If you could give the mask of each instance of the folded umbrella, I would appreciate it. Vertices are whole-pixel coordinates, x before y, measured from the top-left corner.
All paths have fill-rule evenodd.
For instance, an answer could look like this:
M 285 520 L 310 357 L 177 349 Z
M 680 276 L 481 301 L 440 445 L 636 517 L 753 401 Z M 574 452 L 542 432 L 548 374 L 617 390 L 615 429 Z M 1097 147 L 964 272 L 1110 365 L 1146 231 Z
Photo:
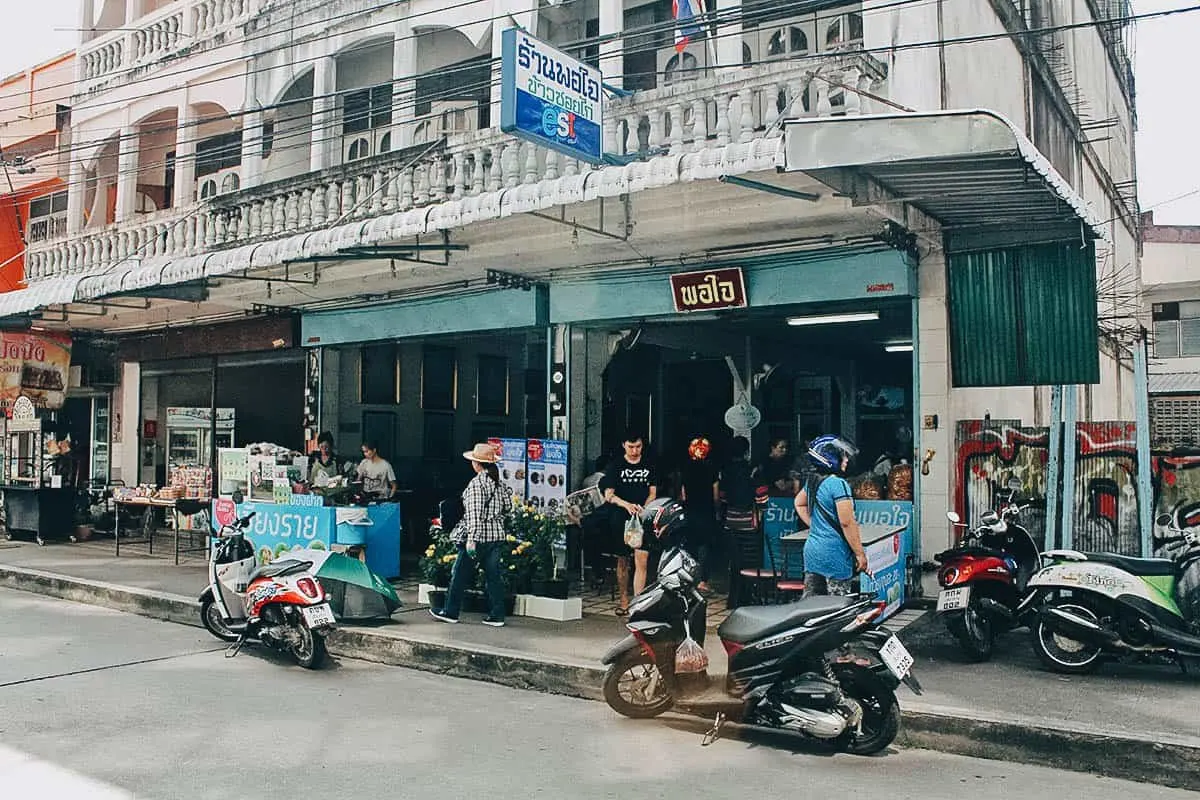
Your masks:
M 329 596 L 330 605 L 339 619 L 356 620 L 388 617 L 402 605 L 394 589 L 388 582 L 374 573 L 363 562 L 343 554 L 324 550 L 303 549 L 287 552 L 284 558 L 313 562 L 312 570 Z

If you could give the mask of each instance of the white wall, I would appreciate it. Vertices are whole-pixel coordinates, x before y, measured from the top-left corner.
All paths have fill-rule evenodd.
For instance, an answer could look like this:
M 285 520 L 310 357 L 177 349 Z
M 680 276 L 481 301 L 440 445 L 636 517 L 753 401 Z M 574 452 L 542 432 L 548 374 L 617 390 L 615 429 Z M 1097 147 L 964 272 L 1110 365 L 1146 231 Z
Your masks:
M 1200 242 L 1163 242 L 1147 241 L 1143 244 L 1142 265 L 1142 281 L 1148 290 L 1168 289 L 1170 284 L 1200 281 Z M 1188 297 L 1183 299 L 1200 299 L 1200 291 L 1193 297 Z M 1196 230 L 1200 234 L 1200 226 Z

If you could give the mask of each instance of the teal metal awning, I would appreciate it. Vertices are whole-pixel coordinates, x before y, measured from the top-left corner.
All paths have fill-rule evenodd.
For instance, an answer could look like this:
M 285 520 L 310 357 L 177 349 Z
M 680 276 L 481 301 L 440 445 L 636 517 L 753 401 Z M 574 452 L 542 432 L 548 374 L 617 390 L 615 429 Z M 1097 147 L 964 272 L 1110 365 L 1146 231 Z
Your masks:
M 986 109 L 921 113 L 852 116 L 788 120 L 784 122 L 783 170 L 805 172 L 851 197 L 856 204 L 908 204 L 939 222 L 952 251 L 1045 241 L 1104 238 L 1104 220 L 1055 169 L 1034 144 L 1001 115 Z

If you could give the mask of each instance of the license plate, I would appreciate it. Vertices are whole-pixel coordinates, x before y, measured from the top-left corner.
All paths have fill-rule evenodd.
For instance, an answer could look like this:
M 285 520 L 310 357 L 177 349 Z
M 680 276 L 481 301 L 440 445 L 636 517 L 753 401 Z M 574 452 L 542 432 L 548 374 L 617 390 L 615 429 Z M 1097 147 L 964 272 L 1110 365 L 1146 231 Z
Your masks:
M 335 617 L 330 606 L 326 603 L 305 607 L 301 609 L 306 625 L 310 628 L 315 628 L 332 625 L 336 623 Z
M 897 678 L 902 680 L 910 671 L 914 663 L 914 659 L 906 648 L 896 636 L 891 636 L 880 650 L 880 656 L 884 663 Z
M 942 590 L 939 594 L 936 609 L 939 613 L 947 611 L 966 609 L 969 604 L 970 594 L 971 590 L 970 587 L 960 587 L 958 588 Z

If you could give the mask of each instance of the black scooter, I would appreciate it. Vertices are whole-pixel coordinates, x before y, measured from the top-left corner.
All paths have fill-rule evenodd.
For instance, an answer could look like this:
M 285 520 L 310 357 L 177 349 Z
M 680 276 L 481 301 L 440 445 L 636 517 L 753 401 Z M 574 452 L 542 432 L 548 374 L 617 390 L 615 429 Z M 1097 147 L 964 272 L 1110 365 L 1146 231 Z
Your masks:
M 788 731 L 864 756 L 884 750 L 894 739 L 900 726 L 900 712 L 894 691 L 902 680 L 917 695 L 922 691 L 911 671 L 913 658 L 897 638 L 875 622 L 885 606 L 870 595 L 819 597 L 784 605 L 737 608 L 717 630 L 729 659 L 725 687 L 712 686 L 703 652 L 707 603 L 695 587 L 696 562 L 684 549 L 675 547 L 663 554 L 658 581 L 637 597 L 629 606 L 628 636 L 609 650 L 602 662 L 609 666 L 604 683 L 604 697 L 612 709 L 629 718 L 653 718 L 671 709 L 715 719 L 703 743 L 715 741 L 725 720 L 746 725 Z

